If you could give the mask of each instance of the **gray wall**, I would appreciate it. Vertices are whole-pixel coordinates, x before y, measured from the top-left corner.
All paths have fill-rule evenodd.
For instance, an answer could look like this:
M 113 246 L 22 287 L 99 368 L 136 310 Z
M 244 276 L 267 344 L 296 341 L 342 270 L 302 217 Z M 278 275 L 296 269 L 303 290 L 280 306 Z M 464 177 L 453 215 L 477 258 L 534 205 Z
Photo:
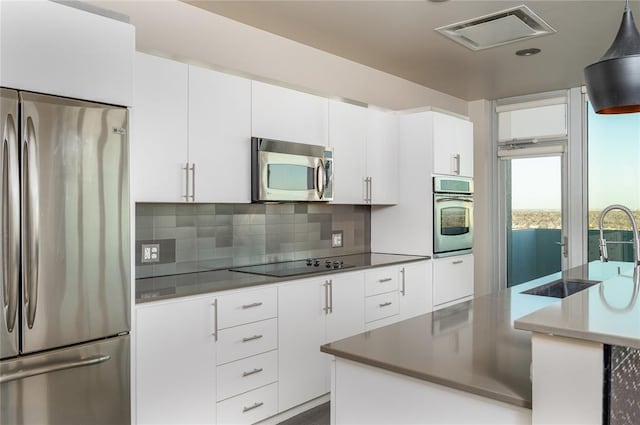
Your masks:
M 370 231 L 371 215 L 369 206 L 291 203 L 277 204 L 145 204 L 136 204 L 136 278 L 158 276 L 226 268 L 237 266 L 298 259 L 352 254 L 370 251 Z M 141 263 L 141 247 L 143 243 L 160 243 L 160 262 L 152 265 Z M 331 233 L 340 229 L 343 233 L 343 248 L 331 248 Z

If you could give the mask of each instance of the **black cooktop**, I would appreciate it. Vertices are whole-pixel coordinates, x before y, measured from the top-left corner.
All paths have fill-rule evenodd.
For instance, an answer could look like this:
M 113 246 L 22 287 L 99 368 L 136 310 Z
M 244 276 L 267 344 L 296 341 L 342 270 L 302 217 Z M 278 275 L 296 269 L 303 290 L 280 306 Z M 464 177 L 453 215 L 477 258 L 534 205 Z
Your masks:
M 330 270 L 345 269 L 354 267 L 353 265 L 345 264 L 341 259 L 324 259 L 311 258 L 303 260 L 275 263 L 257 265 L 234 268 L 230 269 L 230 271 L 275 277 L 287 277 L 299 275 L 311 274 Z

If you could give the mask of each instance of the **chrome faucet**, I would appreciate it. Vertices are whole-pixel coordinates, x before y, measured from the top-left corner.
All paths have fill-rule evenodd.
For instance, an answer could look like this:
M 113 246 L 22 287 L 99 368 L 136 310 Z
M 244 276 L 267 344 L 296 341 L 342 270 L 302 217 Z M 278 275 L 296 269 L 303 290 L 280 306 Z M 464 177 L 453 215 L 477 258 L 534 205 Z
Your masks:
M 633 244 L 633 251 L 634 265 L 640 265 L 640 242 L 638 234 L 638 226 L 631 210 L 623 205 L 614 204 L 605 208 L 601 213 L 599 217 L 600 239 L 599 248 L 600 246 L 600 259 L 603 263 L 608 261 L 607 242 L 604 236 L 604 218 L 611 210 L 619 210 L 625 213 L 630 219 L 632 227 L 633 235 L 631 243 Z M 628 242 L 609 242 L 612 243 L 630 243 Z

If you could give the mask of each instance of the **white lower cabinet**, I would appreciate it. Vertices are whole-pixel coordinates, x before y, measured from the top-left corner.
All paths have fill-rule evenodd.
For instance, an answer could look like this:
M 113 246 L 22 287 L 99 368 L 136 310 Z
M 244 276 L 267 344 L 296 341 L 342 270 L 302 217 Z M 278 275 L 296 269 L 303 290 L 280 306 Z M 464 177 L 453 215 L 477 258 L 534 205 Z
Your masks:
M 324 395 L 330 391 L 330 357 L 319 350 L 321 345 L 431 311 L 431 262 L 425 261 L 356 272 L 337 273 L 318 278 L 303 279 L 254 289 L 248 288 L 220 294 L 142 304 L 136 306 L 136 424 L 162 424 L 189 423 L 246 424 L 255 423 Z
M 214 334 L 214 297 L 208 296 L 194 299 L 178 300 L 164 303 L 141 304 L 136 307 L 136 375 L 136 423 L 143 424 L 214 423 L 216 419 L 216 346 Z
M 271 350 L 277 349 L 278 345 L 277 330 L 277 319 L 274 318 L 221 330 L 219 332 L 217 347 L 217 364 L 221 365 L 229 362 L 248 357 Z
M 449 304 L 454 303 L 457 299 L 461 301 L 473 295 L 474 289 L 474 269 L 473 254 L 435 259 L 433 261 L 433 305 Z
M 226 364 L 218 367 L 216 376 L 217 400 L 221 401 L 231 397 L 272 383 L 278 381 L 278 353 L 276 349 L 268 352 Z
M 413 317 L 431 312 L 433 307 L 433 290 L 432 277 L 433 261 L 421 261 L 423 262 L 411 263 L 400 267 L 400 295 L 399 299 L 400 307 L 400 316 L 399 320 L 405 320 Z
M 364 278 L 362 272 L 326 276 L 326 279 L 305 279 L 280 286 L 278 294 L 279 319 L 279 410 L 284 411 L 330 392 L 329 357 L 320 352 L 320 346 L 327 342 L 351 336 L 364 331 Z
M 256 389 L 218 403 L 217 423 L 220 425 L 247 425 L 255 423 L 274 415 L 278 413 L 278 405 L 277 400 L 278 396 L 277 383 L 272 384 L 262 387 Z

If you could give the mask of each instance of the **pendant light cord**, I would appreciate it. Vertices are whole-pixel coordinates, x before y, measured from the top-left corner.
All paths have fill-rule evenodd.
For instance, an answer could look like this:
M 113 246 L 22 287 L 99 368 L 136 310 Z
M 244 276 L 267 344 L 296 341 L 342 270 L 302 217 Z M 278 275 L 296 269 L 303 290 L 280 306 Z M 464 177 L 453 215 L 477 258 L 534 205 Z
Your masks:
M 626 0 L 625 3 L 625 11 L 629 11 L 630 9 L 629 0 Z

